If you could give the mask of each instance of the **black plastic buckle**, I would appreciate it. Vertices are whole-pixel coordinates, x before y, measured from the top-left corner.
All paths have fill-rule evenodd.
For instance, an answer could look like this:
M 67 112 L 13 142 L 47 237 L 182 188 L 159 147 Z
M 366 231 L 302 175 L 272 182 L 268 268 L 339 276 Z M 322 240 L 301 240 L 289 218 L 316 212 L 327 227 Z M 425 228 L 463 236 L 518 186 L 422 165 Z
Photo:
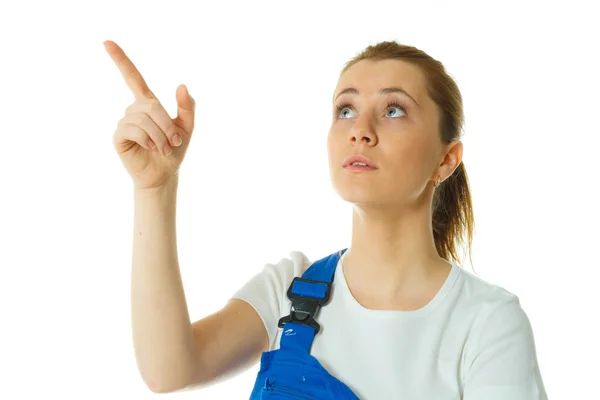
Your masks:
M 328 282 L 306 279 L 299 277 L 295 277 L 288 289 L 287 296 L 292 301 L 292 305 L 290 315 L 281 318 L 278 323 L 278 327 L 283 328 L 286 322 L 291 322 L 310 326 L 315 329 L 315 335 L 320 331 L 320 326 L 314 319 L 320 307 L 329 301 L 331 290 L 331 283 Z M 302 281 L 310 283 L 316 283 L 328 285 L 323 299 L 308 297 L 292 293 L 292 289 L 296 281 Z

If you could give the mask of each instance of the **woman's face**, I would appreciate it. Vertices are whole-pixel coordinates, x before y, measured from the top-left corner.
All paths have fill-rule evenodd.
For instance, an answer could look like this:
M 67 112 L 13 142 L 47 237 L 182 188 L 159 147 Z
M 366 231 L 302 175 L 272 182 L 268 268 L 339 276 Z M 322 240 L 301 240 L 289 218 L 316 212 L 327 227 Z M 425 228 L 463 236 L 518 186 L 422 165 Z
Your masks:
M 399 60 L 385 60 L 381 61 L 361 60 L 348 69 L 340 78 L 334 92 L 332 124 L 328 136 L 328 151 L 330 175 L 334 188 L 344 200 L 356 204 L 382 205 L 412 203 L 425 193 L 429 181 L 435 179 L 446 150 L 441 141 L 438 130 L 439 113 L 435 104 L 426 93 L 424 77 L 418 67 Z M 343 165 L 345 158 L 355 154 L 366 156 L 376 165 L 376 170 L 355 172 L 345 169 Z M 387 88 L 403 89 L 407 94 L 392 91 L 382 94 L 378 92 Z M 349 88 L 357 89 L 353 92 L 340 93 Z

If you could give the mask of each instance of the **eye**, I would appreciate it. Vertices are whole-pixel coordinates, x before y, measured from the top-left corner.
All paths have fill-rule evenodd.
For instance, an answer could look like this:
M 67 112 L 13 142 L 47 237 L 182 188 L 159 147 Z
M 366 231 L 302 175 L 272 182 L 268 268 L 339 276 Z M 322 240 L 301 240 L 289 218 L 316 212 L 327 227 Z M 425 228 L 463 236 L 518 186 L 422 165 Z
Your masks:
M 389 104 L 388 102 L 386 109 L 394 109 L 394 108 L 398 109 L 403 112 L 402 113 L 406 114 L 405 108 L 396 102 L 390 102 Z M 341 112 L 347 109 L 351 109 L 352 105 L 349 103 L 343 103 L 337 106 L 336 105 L 337 115 L 339 116 Z M 390 115 L 386 113 L 387 116 L 394 117 L 394 115 Z M 342 117 L 341 119 L 348 119 L 343 117 Z
M 338 117 L 342 111 L 346 109 L 348 109 L 352 106 L 348 103 L 344 103 L 342 104 L 341 104 L 336 107 L 337 113 Z M 341 117 L 343 118 L 341 119 L 347 119 L 345 118 Z
M 388 103 L 387 107 L 389 108 L 387 109 L 393 109 L 395 108 L 401 110 L 405 115 L 406 113 L 406 112 L 403 107 L 399 104 L 395 102 L 390 102 L 392 103 Z M 387 112 L 386 115 L 388 115 Z

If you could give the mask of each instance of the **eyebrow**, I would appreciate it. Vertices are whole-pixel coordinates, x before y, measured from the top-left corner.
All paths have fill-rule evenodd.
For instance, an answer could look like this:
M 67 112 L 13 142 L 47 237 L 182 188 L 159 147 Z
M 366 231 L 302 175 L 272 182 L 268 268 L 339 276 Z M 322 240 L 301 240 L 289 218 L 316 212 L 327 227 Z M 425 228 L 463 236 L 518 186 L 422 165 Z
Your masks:
M 415 104 L 421 108 L 421 107 L 412 96 L 411 96 L 404 90 L 400 88 L 396 87 L 391 87 L 389 88 L 385 88 L 381 89 L 378 93 L 380 95 L 384 95 L 390 93 L 402 93 L 409 97 Z M 353 94 L 358 95 L 359 93 L 360 92 L 356 89 L 351 87 L 345 89 L 338 93 L 338 95 L 334 98 L 334 102 L 336 98 L 343 94 Z

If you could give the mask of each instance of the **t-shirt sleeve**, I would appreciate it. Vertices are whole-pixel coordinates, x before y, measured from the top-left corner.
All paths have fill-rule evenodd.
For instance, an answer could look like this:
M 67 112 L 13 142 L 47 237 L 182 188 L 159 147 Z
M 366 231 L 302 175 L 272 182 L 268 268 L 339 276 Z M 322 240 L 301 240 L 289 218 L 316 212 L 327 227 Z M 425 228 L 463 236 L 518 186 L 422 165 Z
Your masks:
M 466 372 L 463 400 L 548 400 L 541 376 L 537 358 L 533 332 L 529 319 L 520 304 L 518 297 L 514 296 L 511 300 L 502 304 L 490 312 L 481 327 L 475 339 L 472 360 Z
M 290 258 L 282 258 L 278 263 L 274 264 L 266 263 L 262 270 L 255 275 L 232 295 L 231 298 L 240 299 L 247 302 L 256 310 L 263 322 L 268 334 L 269 344 L 269 348 L 273 350 L 278 331 L 278 323 L 279 319 L 290 312 L 291 302 L 287 297 L 287 291 L 292 281 L 295 276 L 301 276 L 309 262 L 304 253 L 298 252 L 290 252 Z

